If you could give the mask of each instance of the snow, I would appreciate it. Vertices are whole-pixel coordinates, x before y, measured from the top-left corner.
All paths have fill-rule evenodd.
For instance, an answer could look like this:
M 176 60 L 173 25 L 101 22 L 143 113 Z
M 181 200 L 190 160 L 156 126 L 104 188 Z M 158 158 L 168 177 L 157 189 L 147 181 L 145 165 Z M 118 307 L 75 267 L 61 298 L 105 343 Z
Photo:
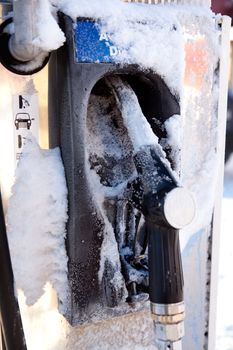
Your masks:
M 222 216 L 221 233 L 220 256 L 219 276 L 218 295 L 217 324 L 217 343 L 216 350 L 233 350 L 233 322 L 232 318 L 233 302 L 232 298 L 233 288 L 232 268 L 233 262 L 233 242 L 232 235 L 233 219 L 232 215 L 233 205 L 233 154 L 226 165 L 225 173 L 224 194 L 222 205 Z
M 181 115 L 174 115 L 168 119 L 164 124 L 165 130 L 166 128 L 167 137 L 161 140 L 161 146 L 162 146 L 164 150 L 165 150 L 169 149 L 171 158 L 176 166 L 175 168 L 177 172 L 180 167 L 180 159 L 181 155 L 180 153 L 182 145 L 182 139 L 183 121 Z
M 41 50 L 49 52 L 63 45 L 65 37 L 55 20 L 57 11 L 63 12 L 69 16 L 75 21 L 77 17 L 82 17 L 93 18 L 97 20 L 101 20 L 101 24 L 103 33 L 107 33 L 118 52 L 115 58 L 118 63 L 126 64 L 138 64 L 145 69 L 152 69 L 160 74 L 173 92 L 176 93 L 182 91 L 182 79 L 184 71 L 184 43 L 182 39 L 183 28 L 182 27 L 182 19 L 186 12 L 190 11 L 190 5 L 182 2 L 180 6 L 169 4 L 146 5 L 137 3 L 129 3 L 119 0 L 94 0 L 90 1 L 82 0 L 77 1 L 73 0 L 68 1 L 64 0 L 39 0 L 36 13 L 37 17 L 36 25 L 37 25 L 36 35 L 32 43 Z M 195 6 L 192 6 L 192 13 L 198 16 L 204 16 L 209 19 L 212 18 L 212 12 L 209 10 L 208 5 L 204 6 L 204 2 L 198 1 Z M 37 59 L 30 64 L 22 68 L 26 70 L 31 69 L 37 64 Z M 38 65 L 42 62 L 45 55 L 42 53 L 38 59 Z
M 112 88 L 115 95 L 118 106 L 122 114 L 123 122 L 126 127 L 129 134 L 130 139 L 133 145 L 134 153 L 139 152 L 140 148 L 146 145 L 158 145 L 158 138 L 153 132 L 151 127 L 147 120 L 143 114 L 141 109 L 136 95 L 130 86 L 124 82 L 119 78 L 109 78 L 108 81 L 109 84 Z
M 159 72 L 173 91 L 181 90 L 183 71 L 184 54 L 182 38 L 182 30 L 178 18 L 171 7 L 159 6 L 147 6 L 140 4 L 129 4 L 119 0 L 105 1 L 92 1 L 91 6 L 89 2 L 82 1 L 60 1 L 56 4 L 61 11 L 68 15 L 75 21 L 76 17 L 90 17 L 98 20 L 101 19 L 102 31 L 108 34 L 113 44 L 118 50 L 118 54 L 115 58 L 117 62 L 127 64 L 136 63 L 145 69 L 152 69 L 156 72 Z M 173 57 L 172 61 L 169 57 Z
M 68 292 L 67 273 L 67 259 L 64 240 L 66 232 L 65 227 L 67 219 L 67 191 L 65 182 L 63 166 L 60 157 L 59 149 L 45 151 L 41 150 L 35 140 L 31 137 L 27 141 L 17 168 L 16 173 L 15 183 L 12 189 L 12 195 L 10 199 L 7 218 L 7 229 L 9 242 L 16 285 L 16 289 L 20 289 L 25 293 L 27 304 L 31 305 L 35 303 L 44 292 L 44 288 L 47 282 L 50 282 L 57 291 L 61 302 L 61 311 L 65 313 Z
M 113 228 L 107 216 L 106 211 L 104 208 L 104 203 L 106 199 L 105 194 L 107 194 L 105 189 L 103 185 L 101 185 L 98 177 L 94 171 L 90 171 L 89 175 L 88 173 L 90 183 L 92 190 L 93 196 L 95 199 L 104 221 L 105 228 L 104 229 L 104 237 L 101 248 L 100 261 L 100 265 L 99 269 L 98 276 L 100 283 L 101 283 L 104 273 L 106 263 L 113 267 L 114 274 L 113 279 L 115 283 L 114 285 L 117 290 L 123 290 L 123 296 L 124 300 L 126 296 L 126 292 L 125 283 L 121 271 L 121 265 L 120 261 L 118 248 Z
M 53 43 L 53 49 L 56 49 L 63 45 L 66 39 L 64 34 L 60 28 L 57 24 L 57 15 L 55 10 L 54 12 L 54 8 L 48 0 L 41 0 L 37 2 L 37 6 L 36 10 L 34 14 L 34 20 L 36 25 L 37 35 L 33 40 L 33 44 L 39 48 L 43 51 L 51 51 L 51 43 Z
M 123 277 L 120 271 L 120 266 L 119 253 L 113 228 L 107 216 L 105 207 L 106 201 L 116 198 L 122 191 L 126 185 L 128 178 L 132 176 L 131 165 L 128 161 L 130 154 L 132 154 L 132 147 L 128 136 L 126 130 L 123 126 L 121 121 L 118 121 L 118 128 L 114 127 L 114 121 L 119 113 L 117 107 L 108 108 L 115 105 L 112 97 L 101 97 L 92 94 L 90 98 L 88 109 L 87 128 L 87 139 L 92 141 L 87 143 L 87 167 L 86 171 L 96 207 L 100 210 L 105 226 L 104 239 L 102 244 L 100 265 L 99 272 L 100 283 L 103 277 L 106 261 L 112 266 L 115 273 L 113 278 L 117 282 L 116 286 L 119 290 L 124 287 Z M 124 170 L 122 166 L 122 158 L 125 165 Z M 114 164 L 111 162 L 114 158 Z
M 39 0 L 35 13 L 36 18 L 35 35 L 32 41 L 33 45 L 42 51 L 35 60 L 29 63 L 22 65 L 20 69 L 24 71 L 32 70 L 41 65 L 46 58 L 48 52 L 55 50 L 63 45 L 65 41 L 65 36 L 56 22 L 56 13 L 59 11 L 69 16 L 75 21 L 77 17 L 84 17 L 91 18 L 101 21 L 101 25 L 103 33 L 107 33 L 118 53 L 115 58 L 118 63 L 125 64 L 138 64 L 145 69 L 151 69 L 160 74 L 172 91 L 177 94 L 182 92 L 182 80 L 184 72 L 184 42 L 182 37 L 183 31 L 183 17 L 191 10 L 194 16 L 205 16 L 208 22 L 212 17 L 212 13 L 209 8 L 209 3 L 201 0 L 195 2 L 193 6 L 189 4 L 192 2 L 178 1 L 178 5 L 164 1 L 155 5 L 135 3 L 128 3 L 121 0 L 94 0 L 90 1 L 82 0 Z

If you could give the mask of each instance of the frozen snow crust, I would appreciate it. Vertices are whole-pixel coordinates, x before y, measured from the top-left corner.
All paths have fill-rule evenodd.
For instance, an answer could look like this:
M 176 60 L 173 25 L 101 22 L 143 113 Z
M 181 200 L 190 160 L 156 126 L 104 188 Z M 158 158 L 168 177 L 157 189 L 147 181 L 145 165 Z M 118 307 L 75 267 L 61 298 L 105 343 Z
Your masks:
M 118 0 L 113 1 L 93 2 L 93 6 L 87 6 L 86 2 L 76 2 L 74 7 L 71 3 L 63 2 L 59 3 L 59 7 L 75 21 L 76 17 L 89 17 L 101 20 L 103 32 L 108 33 L 109 37 L 120 53 L 116 57 L 116 62 L 127 64 L 137 64 L 146 69 L 151 69 L 160 74 L 173 91 L 181 91 L 181 83 L 184 64 L 182 34 L 182 29 L 173 11 L 169 7 L 165 10 L 164 6 L 144 6 L 136 4 L 128 4 Z
M 38 12 L 40 13 L 38 22 L 38 36 L 33 40 L 33 44 L 43 50 L 48 51 L 52 51 L 63 45 L 65 39 L 64 35 L 54 20 L 57 10 L 71 17 L 75 23 L 77 17 L 86 17 L 101 20 L 102 30 L 109 35 L 111 40 L 121 53 L 116 58 L 119 63 L 130 64 L 138 64 L 146 69 L 152 69 L 160 74 L 172 91 L 181 93 L 182 89 L 182 80 L 184 68 L 184 44 L 182 36 L 183 31 L 182 24 L 182 19 L 185 12 L 190 11 L 190 7 L 189 2 L 184 2 L 180 5 L 174 4 L 166 4 L 149 5 L 134 3 L 127 3 L 121 0 L 94 0 L 90 1 L 82 0 L 77 1 L 73 0 L 68 1 L 64 0 L 44 0 L 39 2 Z M 199 16 L 204 14 L 210 18 L 212 14 L 207 4 L 202 1 L 197 1 L 191 10 L 194 15 Z
M 8 219 L 8 236 L 16 284 L 16 289 L 22 289 L 27 299 L 29 305 L 34 304 L 43 294 L 46 283 L 50 282 L 57 291 L 61 299 L 61 311 L 65 311 L 68 288 L 67 277 L 67 259 L 64 240 L 66 232 L 65 227 L 67 219 L 67 192 L 64 174 L 63 166 L 61 161 L 59 149 L 49 150 L 50 151 L 41 150 L 35 140 L 31 138 L 27 140 L 22 157 L 19 162 L 16 172 L 15 184 L 12 189 L 12 195 L 9 202 Z

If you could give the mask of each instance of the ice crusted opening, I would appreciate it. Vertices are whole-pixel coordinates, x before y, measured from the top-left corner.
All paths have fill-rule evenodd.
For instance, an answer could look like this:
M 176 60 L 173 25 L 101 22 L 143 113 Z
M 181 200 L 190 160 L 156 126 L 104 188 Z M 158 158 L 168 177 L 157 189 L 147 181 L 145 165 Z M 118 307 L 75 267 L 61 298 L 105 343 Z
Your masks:
M 158 141 L 166 137 L 166 130 L 163 123 L 172 116 L 179 113 L 179 105 L 177 100 L 171 93 L 160 77 L 151 73 L 124 73 L 107 76 L 98 81 L 91 92 L 88 105 L 86 130 L 87 150 L 86 170 L 92 195 L 104 221 L 103 241 L 100 254 L 99 281 L 103 284 L 108 306 L 118 306 L 126 299 L 130 304 L 148 299 L 148 268 L 147 245 L 147 232 L 142 214 L 135 202 L 140 201 L 141 189 L 133 158 L 138 149 L 146 145 L 155 145 L 166 158 Z M 122 98 L 119 102 L 113 88 L 119 89 Z
M 65 247 L 65 242 L 67 214 L 67 191 L 62 162 L 59 149 L 47 150 L 42 150 L 31 136 L 26 142 L 21 159 L 16 170 L 15 183 L 12 189 L 12 195 L 9 201 L 9 207 L 7 217 L 7 228 L 9 244 L 12 261 L 15 280 L 16 288 L 22 290 L 25 295 L 27 304 L 30 305 L 35 304 L 39 298 L 43 295 L 46 283 L 50 282 L 57 292 L 60 300 L 60 312 L 66 313 L 68 291 L 67 270 L 67 257 Z

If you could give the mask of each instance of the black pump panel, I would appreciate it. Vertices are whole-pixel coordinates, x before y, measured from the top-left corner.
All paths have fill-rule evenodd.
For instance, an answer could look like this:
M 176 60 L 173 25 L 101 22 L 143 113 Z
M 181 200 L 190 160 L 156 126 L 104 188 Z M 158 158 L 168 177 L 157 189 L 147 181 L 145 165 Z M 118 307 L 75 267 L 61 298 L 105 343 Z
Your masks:
M 135 65 L 120 66 L 112 63 L 77 63 L 74 58 L 74 42 L 73 21 L 68 17 L 60 15 L 60 24 L 66 35 L 66 44 L 51 55 L 49 69 L 49 131 L 50 147 L 60 146 L 65 169 L 68 191 L 68 198 L 69 218 L 67 226 L 67 250 L 69 258 L 68 272 L 71 291 L 70 309 L 66 316 L 72 324 L 80 324 L 91 321 L 98 314 L 98 310 L 102 310 L 102 318 L 107 318 L 133 311 L 128 305 L 122 309 L 113 307 L 135 302 L 138 296 L 148 293 L 148 277 L 146 251 L 147 239 L 141 223 L 140 213 L 133 209 L 130 203 L 125 202 L 119 210 L 119 203 L 115 201 L 106 201 L 106 214 L 112 226 L 119 252 L 119 272 L 124 276 L 125 286 L 115 286 L 111 284 L 116 268 L 108 259 L 105 263 L 102 281 L 98 280 L 101 257 L 101 249 L 106 232 L 105 218 L 103 212 L 95 199 L 95 194 L 90 182 L 90 170 L 95 170 L 103 186 L 113 187 L 118 185 L 113 168 L 119 170 L 121 181 L 130 177 L 133 173 L 133 152 L 130 148 L 130 140 L 128 141 L 120 115 L 120 111 L 114 106 L 112 94 L 104 79 L 109 76 L 119 75 L 131 86 L 138 98 L 142 111 L 159 139 L 166 137 L 164 122 L 173 115 L 180 113 L 178 98 L 172 95 L 169 89 L 159 75 Z M 91 143 L 89 124 L 96 121 L 89 114 L 93 98 L 97 101 L 102 99 L 106 101 L 105 110 L 112 118 L 109 122 L 113 129 L 116 143 L 119 128 L 124 138 L 123 142 L 129 142 L 128 153 L 120 158 L 119 163 L 115 162 L 113 154 L 101 162 L 99 154 L 93 156 L 92 149 L 87 145 Z M 134 244 L 136 234 L 137 235 L 142 255 L 145 255 L 145 261 L 136 262 L 133 256 L 121 254 L 121 249 Z M 137 285 L 131 283 L 128 273 L 128 264 L 142 275 L 142 283 Z M 119 237 L 120 232 L 117 222 L 120 210 L 126 219 L 124 238 Z M 125 290 L 127 290 L 128 296 L 125 302 Z M 108 95 L 111 100 L 108 107 Z M 104 181 L 108 177 L 109 181 Z

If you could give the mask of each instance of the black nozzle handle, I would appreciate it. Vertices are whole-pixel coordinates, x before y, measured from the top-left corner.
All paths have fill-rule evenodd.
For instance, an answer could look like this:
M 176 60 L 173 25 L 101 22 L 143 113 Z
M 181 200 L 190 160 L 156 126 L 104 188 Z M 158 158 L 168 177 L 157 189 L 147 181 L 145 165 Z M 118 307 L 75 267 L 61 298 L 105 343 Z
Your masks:
M 167 211 L 168 195 L 178 188 L 175 178 L 155 146 L 146 146 L 137 152 L 134 158 L 135 163 L 143 188 L 144 192 L 142 200 L 142 211 L 144 215 L 148 236 L 149 283 L 149 294 L 151 302 L 157 304 L 175 304 L 183 301 L 183 273 L 182 268 L 178 226 L 174 226 L 173 213 L 178 211 L 169 206 Z M 176 200 L 176 194 L 172 200 L 172 206 L 180 205 Z M 182 210 L 178 213 L 181 218 L 183 214 Z
M 183 302 L 183 284 L 184 286 L 179 238 L 179 231 L 173 228 L 158 226 L 151 222 L 146 222 L 149 235 L 148 253 L 149 265 L 149 294 L 151 302 L 157 304 L 173 304 Z

